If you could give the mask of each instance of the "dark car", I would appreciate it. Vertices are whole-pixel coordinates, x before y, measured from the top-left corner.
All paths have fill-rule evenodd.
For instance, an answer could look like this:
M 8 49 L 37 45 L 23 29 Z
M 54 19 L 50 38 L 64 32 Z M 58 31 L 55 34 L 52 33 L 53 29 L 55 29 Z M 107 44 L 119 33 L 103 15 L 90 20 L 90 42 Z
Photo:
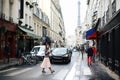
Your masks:
M 51 52 L 56 48 L 50 48 L 50 52 Z
M 52 64 L 54 62 L 58 62 L 69 63 L 71 60 L 71 55 L 72 55 L 68 49 L 66 48 L 55 48 L 52 52 L 50 57 Z

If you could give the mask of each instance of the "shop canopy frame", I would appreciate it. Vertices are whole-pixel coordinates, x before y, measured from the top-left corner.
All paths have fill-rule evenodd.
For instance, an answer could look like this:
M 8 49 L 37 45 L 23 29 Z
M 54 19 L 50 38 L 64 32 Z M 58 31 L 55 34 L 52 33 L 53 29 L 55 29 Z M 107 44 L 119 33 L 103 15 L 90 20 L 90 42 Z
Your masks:
M 41 39 L 41 37 L 34 33 L 34 32 L 24 28 L 19 26 L 18 28 L 24 32 L 29 36 L 33 38 L 34 39 Z

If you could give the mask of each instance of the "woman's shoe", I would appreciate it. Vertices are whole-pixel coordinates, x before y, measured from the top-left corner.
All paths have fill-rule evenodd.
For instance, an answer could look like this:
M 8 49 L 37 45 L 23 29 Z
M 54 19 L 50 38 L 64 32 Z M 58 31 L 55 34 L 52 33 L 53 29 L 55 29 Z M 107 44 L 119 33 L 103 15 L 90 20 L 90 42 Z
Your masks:
M 42 71 L 42 73 L 47 73 L 44 71 Z
M 51 73 L 54 73 L 56 71 L 52 70 Z

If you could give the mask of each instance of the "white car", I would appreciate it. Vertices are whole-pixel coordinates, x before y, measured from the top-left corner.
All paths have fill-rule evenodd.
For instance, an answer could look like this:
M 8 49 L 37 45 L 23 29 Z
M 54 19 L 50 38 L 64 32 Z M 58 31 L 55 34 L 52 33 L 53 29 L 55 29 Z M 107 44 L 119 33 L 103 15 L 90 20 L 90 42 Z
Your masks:
M 36 54 L 36 55 L 40 61 L 41 60 L 44 58 L 45 54 L 45 45 L 41 45 L 39 46 L 34 46 L 31 51 L 30 53 L 32 54 Z

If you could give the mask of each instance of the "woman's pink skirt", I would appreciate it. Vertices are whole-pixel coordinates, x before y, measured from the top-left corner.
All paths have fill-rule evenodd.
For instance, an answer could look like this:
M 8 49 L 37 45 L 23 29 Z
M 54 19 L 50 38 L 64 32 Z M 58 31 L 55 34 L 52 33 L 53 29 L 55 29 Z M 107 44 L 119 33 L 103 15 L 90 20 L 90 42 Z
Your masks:
M 49 57 L 45 57 L 43 60 L 42 65 L 41 63 L 41 68 L 47 68 L 51 67 L 51 65 Z

